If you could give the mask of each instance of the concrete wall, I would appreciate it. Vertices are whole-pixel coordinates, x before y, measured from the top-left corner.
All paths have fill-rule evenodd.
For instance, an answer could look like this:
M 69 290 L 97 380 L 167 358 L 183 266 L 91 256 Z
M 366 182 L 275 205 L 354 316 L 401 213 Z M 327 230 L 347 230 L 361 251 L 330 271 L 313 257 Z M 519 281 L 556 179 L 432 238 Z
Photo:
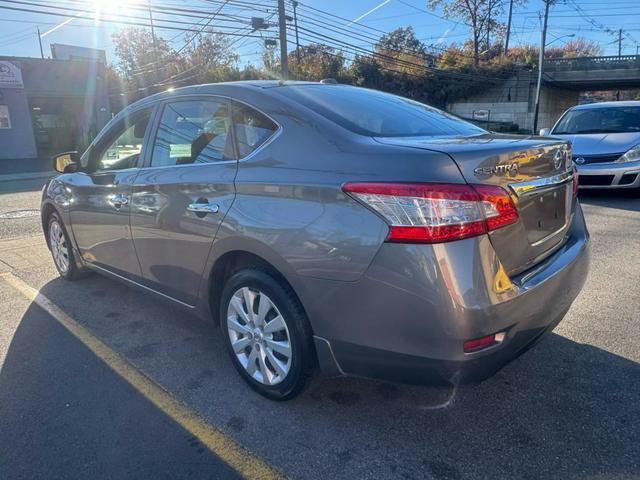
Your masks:
M 12 88 L 0 89 L 0 104 L 8 106 L 10 116 L 11 128 L 7 129 L 0 129 L 0 160 L 5 159 L 36 158 L 37 154 L 27 97 L 23 89 Z M 2 172 L 2 167 L 0 163 L 0 175 Z
M 478 94 L 461 99 L 451 103 L 447 106 L 447 110 L 461 117 L 471 119 L 475 110 L 490 110 L 490 122 L 505 122 L 517 124 L 521 130 L 531 131 L 533 122 L 535 104 L 536 72 L 532 71 L 521 71 L 500 85 L 496 86 Z M 579 91 L 560 89 L 547 85 L 543 85 L 540 102 L 539 128 L 551 127 L 566 109 L 577 104 Z
M 538 124 L 539 129 L 552 127 L 564 112 L 569 108 L 578 104 L 580 91 L 561 89 L 548 86 L 543 86 L 541 93 Z M 530 121 L 533 122 L 533 114 Z

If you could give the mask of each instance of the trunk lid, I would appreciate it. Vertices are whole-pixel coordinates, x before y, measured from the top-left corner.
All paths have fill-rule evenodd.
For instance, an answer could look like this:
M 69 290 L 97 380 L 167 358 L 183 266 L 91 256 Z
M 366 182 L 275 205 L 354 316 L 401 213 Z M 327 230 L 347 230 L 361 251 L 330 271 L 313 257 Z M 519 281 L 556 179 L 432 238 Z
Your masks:
M 467 183 L 499 185 L 510 193 L 519 213 L 518 222 L 489 233 L 489 237 L 507 273 L 516 274 L 531 267 L 555 251 L 563 242 L 569 227 L 574 205 L 572 178 L 571 149 L 568 141 L 510 135 L 485 134 L 471 137 L 379 137 L 375 140 L 381 143 L 436 151 L 448 154 L 455 162 Z

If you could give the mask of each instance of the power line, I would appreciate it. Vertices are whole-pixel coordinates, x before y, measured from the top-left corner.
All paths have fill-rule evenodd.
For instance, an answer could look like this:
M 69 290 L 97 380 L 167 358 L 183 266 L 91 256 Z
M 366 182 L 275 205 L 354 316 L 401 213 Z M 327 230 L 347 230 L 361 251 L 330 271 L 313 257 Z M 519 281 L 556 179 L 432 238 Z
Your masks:
M 62 13 L 33 9 L 0 5 L 0 9 L 4 10 L 26 12 L 66 18 L 75 18 L 83 20 L 92 20 L 91 18 L 75 13 Z M 101 18 L 101 22 L 142 27 L 150 27 L 150 24 L 145 22 L 136 22 L 124 20 Z M 160 24 L 162 25 L 155 25 L 155 27 L 160 29 L 187 32 L 198 32 L 198 29 L 190 28 L 178 27 L 170 25 Z M 217 31 L 220 35 L 239 36 L 231 32 L 230 32 Z M 182 23 L 191 24 L 188 22 L 181 22 L 174 20 L 167 20 L 163 19 L 162 22 Z M 0 0 L 0 2 L 7 2 L 14 3 L 14 0 Z M 132 16 L 120 15 L 119 17 L 129 18 Z M 249 35 L 258 38 L 260 38 L 256 35 Z M 239 35 L 242 36 L 248 36 L 246 35 Z
M 15 4 L 57 10 L 61 10 L 66 12 L 70 11 L 76 14 L 82 13 L 88 15 L 83 15 L 78 17 L 89 20 L 94 20 L 95 11 L 91 9 L 83 9 L 75 7 L 67 6 L 51 5 L 35 1 L 13 0 L 0 0 L 3 3 Z M 117 16 L 120 18 L 126 18 L 136 20 L 148 21 L 148 17 L 117 13 L 104 13 L 105 16 Z M 171 21 L 172 23 L 192 25 L 192 22 L 163 18 L 157 20 L 166 21 Z M 67 0 L 63 3 L 71 3 L 75 5 L 87 5 L 81 2 L 71 0 Z M 184 13 L 180 12 L 173 13 L 171 12 L 162 12 L 168 15 L 177 16 L 175 15 L 184 16 Z M 244 20 L 230 20 L 224 19 L 224 21 L 236 24 Z M 61 15 L 66 17 L 77 18 L 79 15 Z M 41 13 L 53 14 L 53 12 L 36 12 Z M 196 18 L 208 18 L 206 17 L 200 17 L 196 16 Z M 4 7 L 8 9 L 10 7 Z M 147 11 L 145 8 L 143 11 Z M 245 21 L 243 23 L 249 23 Z

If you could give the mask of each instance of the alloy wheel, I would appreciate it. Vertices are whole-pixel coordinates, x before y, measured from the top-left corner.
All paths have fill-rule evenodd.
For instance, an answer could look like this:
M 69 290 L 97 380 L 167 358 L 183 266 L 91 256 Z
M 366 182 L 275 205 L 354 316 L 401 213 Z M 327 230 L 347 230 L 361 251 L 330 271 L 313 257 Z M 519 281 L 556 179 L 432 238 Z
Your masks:
M 60 224 L 56 221 L 52 221 L 49 228 L 49 237 L 51 250 L 54 261 L 59 270 L 64 274 L 69 270 L 69 252 L 64 233 Z
M 242 287 L 235 292 L 229 302 L 227 310 L 227 329 L 233 351 L 241 365 L 250 376 L 259 383 L 269 386 L 278 384 L 284 380 L 291 369 L 292 351 L 290 334 L 284 319 L 271 299 L 262 291 L 248 287 Z

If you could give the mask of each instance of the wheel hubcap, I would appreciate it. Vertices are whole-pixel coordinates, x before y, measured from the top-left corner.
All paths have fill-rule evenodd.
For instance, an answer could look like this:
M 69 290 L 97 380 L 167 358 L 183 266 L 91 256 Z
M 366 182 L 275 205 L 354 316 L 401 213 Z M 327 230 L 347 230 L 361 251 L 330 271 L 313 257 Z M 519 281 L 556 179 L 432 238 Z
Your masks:
M 240 363 L 251 377 L 264 385 L 276 385 L 285 379 L 291 367 L 292 350 L 289 332 L 285 322 L 275 305 L 267 295 L 258 290 L 247 287 L 243 287 L 235 292 L 229 303 L 227 311 L 227 320 L 228 332 L 233 350 Z
M 69 255 L 65 237 L 61 227 L 58 222 L 55 221 L 51 223 L 49 234 L 50 245 L 52 254 L 54 261 L 61 272 L 66 273 L 69 267 Z

